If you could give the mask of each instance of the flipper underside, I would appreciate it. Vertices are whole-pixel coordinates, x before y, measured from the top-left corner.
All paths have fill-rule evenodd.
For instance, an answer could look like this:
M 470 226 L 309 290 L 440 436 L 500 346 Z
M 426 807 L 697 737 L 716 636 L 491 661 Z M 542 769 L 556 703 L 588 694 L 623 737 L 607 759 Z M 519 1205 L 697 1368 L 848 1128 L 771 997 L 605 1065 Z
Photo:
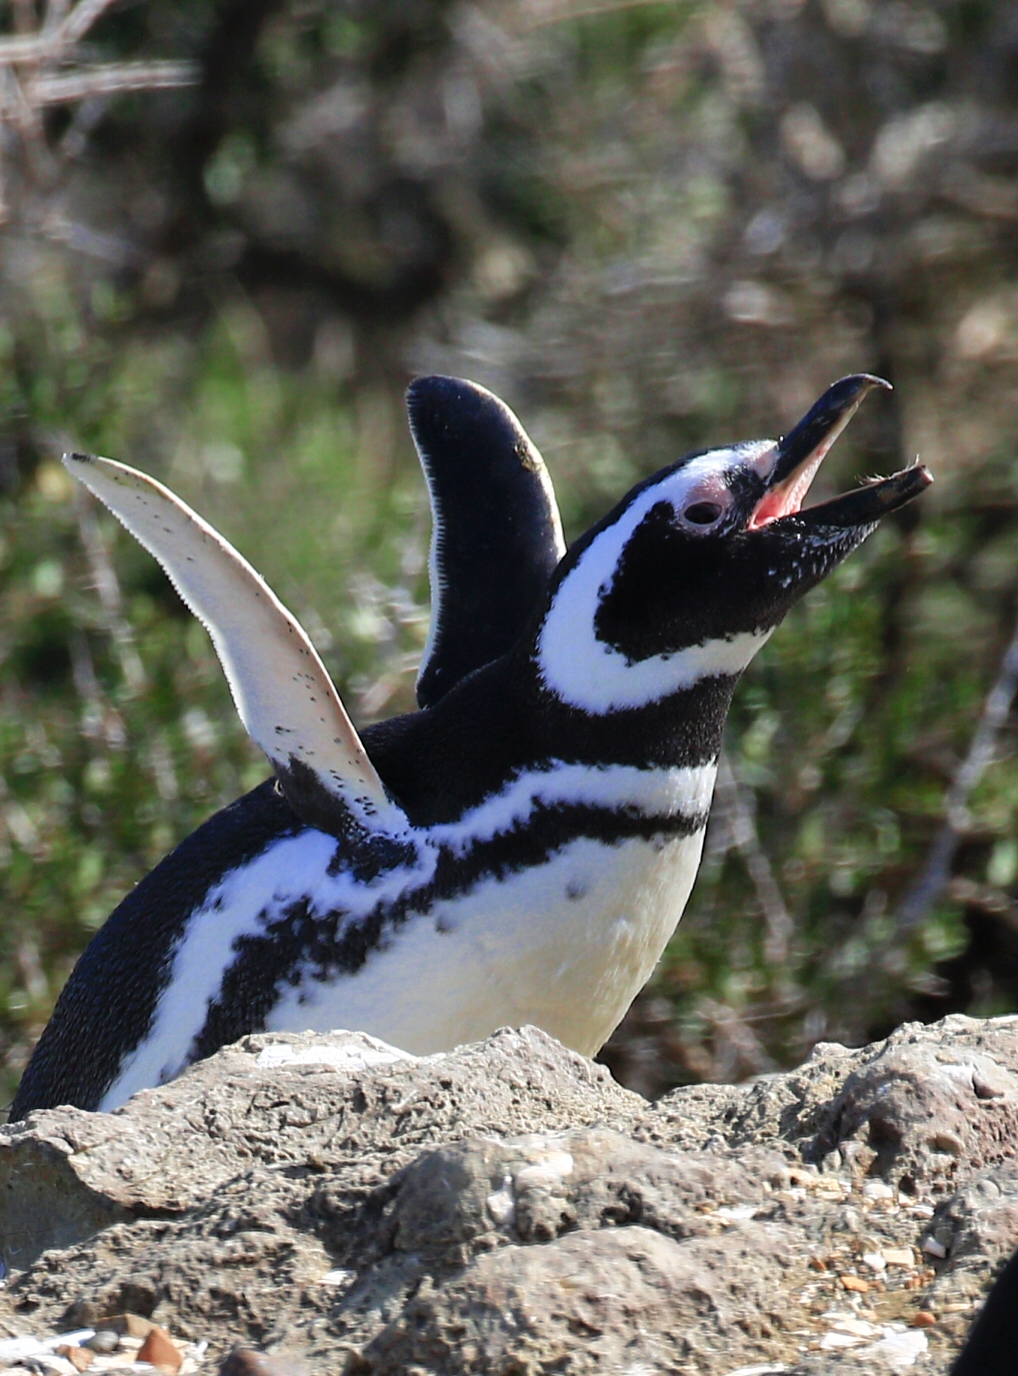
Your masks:
M 401 830 L 406 819 L 389 797 L 307 633 L 248 562 L 221 535 L 162 484 L 128 466 L 103 458 L 74 454 L 63 459 L 70 472 L 87 486 L 160 563 L 183 600 L 209 631 L 244 726 L 275 767 L 287 799 L 306 823 L 342 836 L 352 829 Z

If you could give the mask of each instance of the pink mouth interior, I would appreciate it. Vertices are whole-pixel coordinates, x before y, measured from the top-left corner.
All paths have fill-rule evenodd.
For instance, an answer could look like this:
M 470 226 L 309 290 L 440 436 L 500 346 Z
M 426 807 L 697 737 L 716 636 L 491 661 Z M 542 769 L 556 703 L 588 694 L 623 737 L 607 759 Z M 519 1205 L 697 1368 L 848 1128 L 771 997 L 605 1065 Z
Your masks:
M 830 446 L 829 442 L 820 446 L 801 468 L 784 481 L 767 492 L 758 504 L 747 526 L 749 530 L 757 529 L 779 518 L 799 511 L 814 478 Z

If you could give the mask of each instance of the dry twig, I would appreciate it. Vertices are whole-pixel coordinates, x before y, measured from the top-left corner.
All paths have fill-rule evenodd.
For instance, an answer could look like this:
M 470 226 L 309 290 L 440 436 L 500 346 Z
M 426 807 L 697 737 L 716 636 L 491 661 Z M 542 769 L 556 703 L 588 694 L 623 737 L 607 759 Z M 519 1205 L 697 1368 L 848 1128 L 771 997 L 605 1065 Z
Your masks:
M 997 740 L 1009 714 L 1018 686 L 1018 625 L 1017 625 L 995 681 L 985 701 L 980 721 L 966 756 L 957 769 L 945 799 L 945 819 L 932 844 L 923 867 L 898 909 L 896 925 L 899 934 L 909 933 L 922 923 L 950 882 L 951 868 L 960 840 L 970 826 L 969 798 L 992 759 Z
M 766 853 L 757 832 L 751 791 L 745 788 L 737 777 L 727 752 L 722 751 L 719 762 L 715 796 L 715 819 L 721 821 L 725 830 L 726 849 L 738 848 L 753 884 L 766 921 L 767 933 L 764 944 L 764 956 L 768 966 L 781 968 L 787 960 L 794 925 Z
M 113 642 L 127 691 L 133 696 L 145 689 L 147 680 L 130 624 L 124 615 L 121 588 L 95 515 L 93 500 L 79 484 L 75 484 L 74 494 L 75 510 L 82 544 L 103 611 L 107 629 Z
M 44 137 L 42 113 L 47 107 L 118 95 L 131 91 L 167 89 L 193 84 L 199 79 L 195 64 L 164 61 L 96 63 L 80 61 L 79 45 L 113 0 L 80 0 L 71 8 L 66 0 L 49 0 L 41 24 L 37 22 L 32 0 L 18 0 L 13 9 L 15 34 L 0 39 L 0 122 L 18 131 L 35 178 L 44 179 L 53 171 L 55 163 Z M 0 222 L 8 216 L 0 179 Z

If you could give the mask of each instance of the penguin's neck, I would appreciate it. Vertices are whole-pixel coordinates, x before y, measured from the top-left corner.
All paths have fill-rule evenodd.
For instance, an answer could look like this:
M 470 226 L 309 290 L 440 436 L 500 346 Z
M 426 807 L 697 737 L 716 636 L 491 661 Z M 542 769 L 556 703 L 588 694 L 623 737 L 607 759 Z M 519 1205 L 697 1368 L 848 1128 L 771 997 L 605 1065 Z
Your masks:
M 713 767 L 720 749 L 722 732 L 738 676 L 706 676 L 690 686 L 637 708 L 594 714 L 562 702 L 543 687 L 531 656 L 514 652 L 467 677 L 431 708 L 371 726 L 362 733 L 366 748 L 383 781 L 417 827 L 454 822 L 499 793 L 522 774 L 567 765 L 602 771 L 618 767 L 635 772 L 666 772 Z

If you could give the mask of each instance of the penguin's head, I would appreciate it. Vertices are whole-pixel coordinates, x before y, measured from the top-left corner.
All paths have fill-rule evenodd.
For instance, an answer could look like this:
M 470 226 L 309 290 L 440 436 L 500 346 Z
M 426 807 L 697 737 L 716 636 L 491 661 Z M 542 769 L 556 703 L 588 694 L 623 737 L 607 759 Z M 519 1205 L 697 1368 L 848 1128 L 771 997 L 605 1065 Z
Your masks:
M 535 648 L 542 687 L 567 704 L 599 714 L 649 705 L 708 678 L 738 676 L 798 598 L 819 582 L 872 532 L 881 517 L 909 502 L 933 480 L 919 465 L 803 511 L 802 503 L 819 465 L 870 389 L 889 385 L 870 375 L 854 375 L 835 382 L 785 438 L 742 443 L 686 456 L 634 488 L 610 513 L 570 549 L 557 570 Z

